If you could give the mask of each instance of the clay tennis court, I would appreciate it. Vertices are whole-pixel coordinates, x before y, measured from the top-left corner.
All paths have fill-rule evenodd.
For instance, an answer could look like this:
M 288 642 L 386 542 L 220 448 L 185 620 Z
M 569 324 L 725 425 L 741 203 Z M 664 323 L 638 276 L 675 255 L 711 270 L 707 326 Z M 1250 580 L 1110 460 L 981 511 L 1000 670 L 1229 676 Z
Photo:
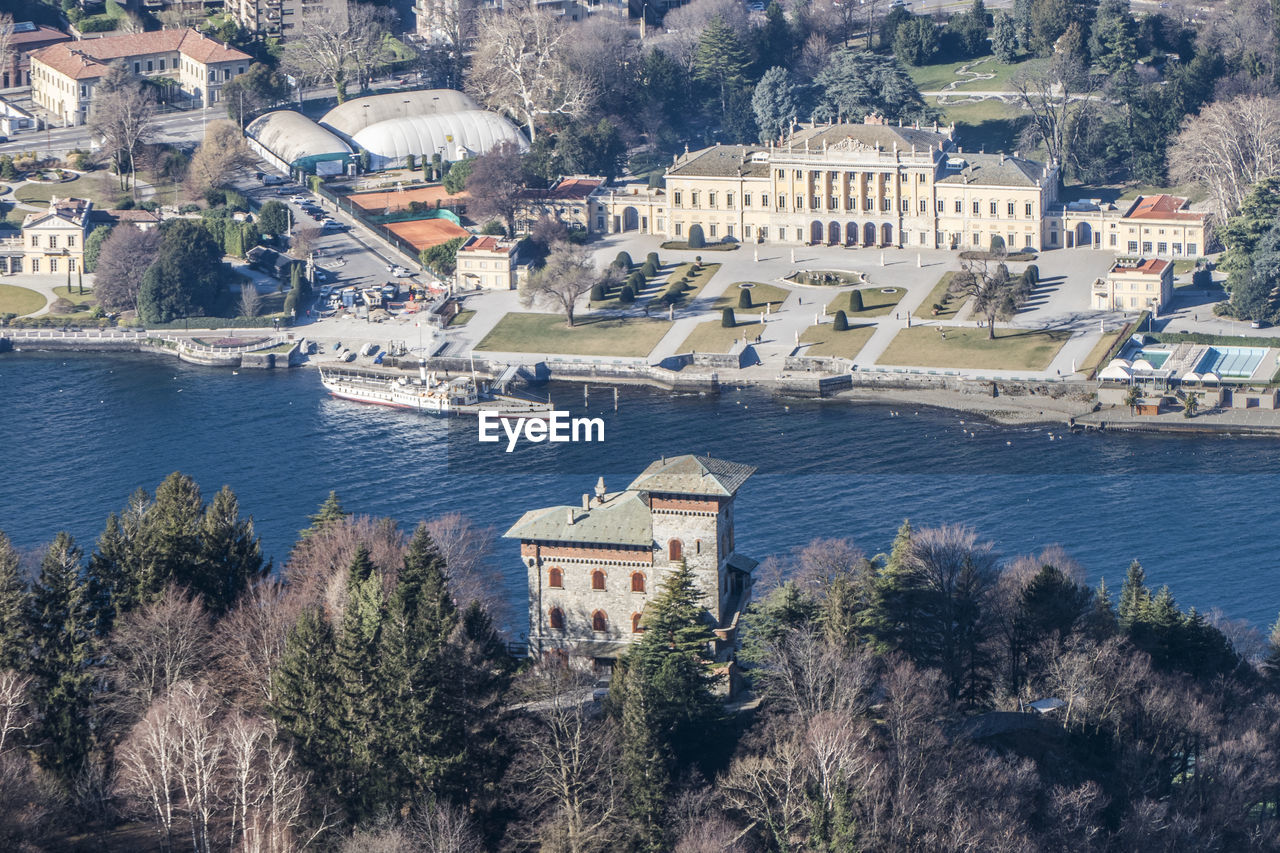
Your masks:
M 419 251 L 448 241 L 453 238 L 469 236 L 469 232 L 445 219 L 428 219 L 389 223 L 383 226 L 409 243 Z
M 433 209 L 437 202 L 443 207 L 467 201 L 466 191 L 455 195 L 449 194 L 441 184 L 411 189 L 357 193 L 345 197 L 353 204 L 374 215 L 408 210 L 410 202 L 423 202 Z

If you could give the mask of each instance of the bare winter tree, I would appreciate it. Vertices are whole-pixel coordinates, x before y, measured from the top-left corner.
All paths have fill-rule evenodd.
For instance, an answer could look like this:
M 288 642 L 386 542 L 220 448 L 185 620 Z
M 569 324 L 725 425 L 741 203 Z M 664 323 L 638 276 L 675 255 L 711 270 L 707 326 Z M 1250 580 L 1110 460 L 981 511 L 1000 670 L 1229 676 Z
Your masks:
M 566 316 L 568 326 L 574 326 L 575 303 L 597 283 L 610 276 L 616 280 L 617 268 L 612 266 L 602 274 L 596 269 L 589 250 L 584 247 L 568 243 L 561 243 L 554 246 L 543 267 L 531 275 L 521 291 L 521 302 L 527 306 L 539 303 L 550 305 L 563 312 Z
M 120 190 L 131 188 L 137 150 L 150 131 L 155 109 L 155 99 L 151 89 L 129 71 L 122 61 L 113 62 L 95 89 L 92 109 L 88 123 L 91 131 L 103 140 L 103 148 L 108 152 L 113 168 L 118 176 Z
M 223 800 L 230 802 L 229 848 L 247 853 L 286 853 L 301 848 L 305 813 L 306 778 L 294 766 L 292 747 L 284 745 L 278 737 L 275 724 L 234 711 L 224 722 L 226 750 L 221 779 Z
M 1010 80 L 1010 88 L 1017 93 L 1019 102 L 1032 119 L 1028 132 L 1046 147 L 1049 160 L 1061 166 L 1067 162 L 1074 127 L 1079 114 L 1089 107 L 1092 88 L 1090 76 L 1079 61 L 1067 54 L 1057 54 L 1048 62 L 1023 68 Z
M 519 0 L 501 9 L 483 13 L 478 20 L 476 47 L 466 85 L 466 90 L 491 107 L 507 113 L 527 128 L 531 140 L 536 139 L 538 118 L 552 115 L 578 117 L 593 101 L 593 91 L 586 79 L 571 70 L 565 60 L 566 41 L 571 31 L 560 18 L 526 0 Z
M 1238 211 L 1242 202 L 1254 185 L 1263 179 L 1280 175 L 1280 98 L 1251 96 L 1208 104 L 1198 115 L 1188 117 L 1170 149 L 1170 175 L 1175 181 L 1199 183 L 1207 188 L 1214 200 L 1216 214 L 1222 223 Z
M 14 32 L 14 24 L 13 15 L 4 12 L 0 17 L 0 69 L 10 69 L 13 51 L 12 40 Z M 16 87 L 19 81 L 9 80 L 8 87 Z
M 467 517 L 459 513 L 448 513 L 425 523 L 430 535 L 446 562 L 452 594 L 460 607 L 465 607 L 472 601 L 480 601 L 498 626 L 510 617 L 508 600 L 503 592 L 501 575 L 492 562 L 495 533 L 492 528 L 477 526 Z
M 95 273 L 94 293 L 105 309 L 115 311 L 133 311 L 137 309 L 137 297 L 144 273 L 158 253 L 161 235 L 159 229 L 152 229 L 145 232 L 130 224 L 122 224 L 115 227 L 101 246 Z
M 180 683 L 197 677 L 205 669 L 209 656 L 210 624 L 202 604 L 170 585 L 155 603 L 126 614 L 118 621 L 108 641 L 108 656 L 106 667 L 112 685 L 107 704 L 110 716 L 125 726 L 131 726 L 157 700 L 169 694 Z
M 386 59 L 384 44 L 389 10 L 369 4 L 352 3 L 345 13 L 337 11 L 304 16 L 286 45 L 284 66 L 294 74 L 313 83 L 322 83 L 335 88 L 338 103 L 346 102 L 348 95 L 348 83 L 354 78 L 361 87 L 376 67 L 380 66 Z
M 287 595 L 282 585 L 275 581 L 261 582 L 229 613 L 217 625 L 212 645 L 215 650 L 219 684 L 239 709 L 246 711 L 264 711 L 274 698 L 272 676 L 285 647 L 289 629 L 296 621 L 298 612 L 294 598 Z
M 950 288 L 953 292 L 974 298 L 974 309 L 985 318 L 988 340 L 996 338 L 994 323 L 996 319 L 1007 319 L 1016 313 L 1029 295 L 1021 277 L 1011 277 L 1004 261 L 981 258 L 961 260 L 961 271 L 953 277 Z
M 230 120 L 223 119 L 210 122 L 206 127 L 203 141 L 191 158 L 187 174 L 192 196 L 200 196 L 209 188 L 225 186 L 240 171 L 255 161 L 238 126 Z
M 326 525 L 323 529 L 302 539 L 295 545 L 283 572 L 291 606 L 299 608 L 329 602 L 331 617 L 340 619 L 345 592 L 345 576 L 358 546 L 363 545 L 369 550 L 370 559 L 383 575 L 390 593 L 402 564 L 406 544 L 404 534 L 393 521 L 365 516 L 352 516 Z
M 535 667 L 519 686 L 530 715 L 517 724 L 516 742 L 523 745 L 515 773 L 528 799 L 527 813 L 541 816 L 536 831 L 544 849 L 555 849 L 570 853 L 590 853 L 607 850 L 619 831 L 617 823 L 626 812 L 618 770 L 617 728 L 611 720 L 591 718 L 583 696 L 590 690 L 592 679 L 586 670 L 551 659 Z
M 466 191 L 472 200 L 469 204 L 469 213 L 478 220 L 501 219 L 506 227 L 507 235 L 513 237 L 516 232 L 516 214 L 523 202 L 522 157 L 518 146 L 514 142 L 503 141 L 475 159 L 466 181 Z
M 178 817 L 178 771 L 180 736 L 174 725 L 168 700 L 154 703 L 141 720 L 136 723 L 126 739 L 116 750 L 117 773 L 116 790 L 139 811 L 152 819 L 163 851 L 173 850 L 175 828 Z
M 764 693 L 783 711 L 807 722 L 824 713 L 837 712 L 849 715 L 865 711 L 875 686 L 874 659 L 864 647 L 848 652 L 842 646 L 829 642 L 815 631 L 795 630 L 785 634 L 777 643 L 765 643 L 765 659 L 758 676 Z

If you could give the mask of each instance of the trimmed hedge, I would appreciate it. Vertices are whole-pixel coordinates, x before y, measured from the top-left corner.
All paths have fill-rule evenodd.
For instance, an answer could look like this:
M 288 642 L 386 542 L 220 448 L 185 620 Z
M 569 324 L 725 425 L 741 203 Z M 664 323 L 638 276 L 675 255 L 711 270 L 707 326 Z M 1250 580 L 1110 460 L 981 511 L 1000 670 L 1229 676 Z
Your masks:
M 833 326 L 833 330 L 839 332 L 848 330 L 849 326 L 846 313 L 842 310 L 838 310 L 834 315 Z
M 712 243 L 699 246 L 694 246 L 688 242 L 674 241 L 668 241 L 661 244 L 660 248 L 668 250 L 692 250 L 694 249 L 712 251 L 727 251 L 739 248 L 739 243 Z
M 722 312 L 721 325 L 725 328 L 735 328 L 737 324 L 734 309 L 730 307 L 725 307 Z

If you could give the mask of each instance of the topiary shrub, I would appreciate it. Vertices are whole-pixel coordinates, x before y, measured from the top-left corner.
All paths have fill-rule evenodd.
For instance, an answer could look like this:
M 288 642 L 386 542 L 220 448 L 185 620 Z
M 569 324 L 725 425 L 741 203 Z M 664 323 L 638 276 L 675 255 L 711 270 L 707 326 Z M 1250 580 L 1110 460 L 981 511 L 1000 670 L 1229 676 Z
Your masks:
M 615 258 L 613 262 L 613 266 L 626 270 L 630 269 L 632 265 L 632 261 L 630 255 L 624 251 L 620 251 Z
M 1006 246 L 1005 241 L 1003 237 L 999 235 L 993 235 L 990 242 L 989 251 L 993 254 L 1005 252 Z
M 602 283 L 598 283 L 592 287 L 590 294 L 590 300 L 594 302 L 603 302 L 607 297 L 605 288 Z
M 1033 286 L 1039 283 L 1040 276 L 1037 264 L 1031 264 L 1024 270 L 1024 275 L 1028 277 Z
M 626 284 L 631 287 L 634 293 L 640 293 L 645 284 L 645 275 L 641 272 L 637 271 L 630 274 L 626 280 Z
M 723 328 L 735 328 L 737 324 L 735 314 L 733 308 L 729 307 L 723 308 L 721 323 Z
M 656 269 L 661 267 L 661 262 L 657 252 L 651 252 L 646 255 L 646 263 L 652 263 Z
M 636 291 L 628 284 L 621 289 L 618 299 L 619 302 L 623 304 L 630 304 L 634 302 L 636 297 Z
M 687 244 L 690 249 L 700 249 L 705 247 L 705 236 L 702 228 L 699 224 L 695 224 L 690 227 Z
M 838 332 L 847 331 L 849 327 L 847 316 L 843 310 L 839 310 L 834 314 L 833 330 Z
M 655 276 L 658 270 L 657 266 L 650 261 L 646 260 L 640 271 L 645 278 L 650 278 Z
M 740 293 L 738 303 L 738 308 L 743 309 L 748 309 L 753 307 L 751 293 L 749 289 L 740 289 Z
M 850 293 L 850 312 L 855 313 L 860 312 L 864 310 L 862 295 L 860 291 L 855 290 Z

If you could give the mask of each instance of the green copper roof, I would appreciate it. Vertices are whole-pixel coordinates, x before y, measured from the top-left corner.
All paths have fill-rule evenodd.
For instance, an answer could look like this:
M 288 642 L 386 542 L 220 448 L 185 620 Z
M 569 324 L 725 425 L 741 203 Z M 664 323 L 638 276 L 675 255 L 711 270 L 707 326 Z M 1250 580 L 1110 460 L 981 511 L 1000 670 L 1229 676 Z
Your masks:
M 674 494 L 717 496 L 731 497 L 756 470 L 753 466 L 705 456 L 683 455 L 654 461 L 628 487 L 632 490 Z
M 651 547 L 653 543 L 650 509 L 637 492 L 626 491 L 605 496 L 603 502 L 597 504 L 593 499 L 590 508 L 585 510 L 580 506 L 556 506 L 528 511 L 503 535 L 507 538 L 530 540 L 625 545 Z

